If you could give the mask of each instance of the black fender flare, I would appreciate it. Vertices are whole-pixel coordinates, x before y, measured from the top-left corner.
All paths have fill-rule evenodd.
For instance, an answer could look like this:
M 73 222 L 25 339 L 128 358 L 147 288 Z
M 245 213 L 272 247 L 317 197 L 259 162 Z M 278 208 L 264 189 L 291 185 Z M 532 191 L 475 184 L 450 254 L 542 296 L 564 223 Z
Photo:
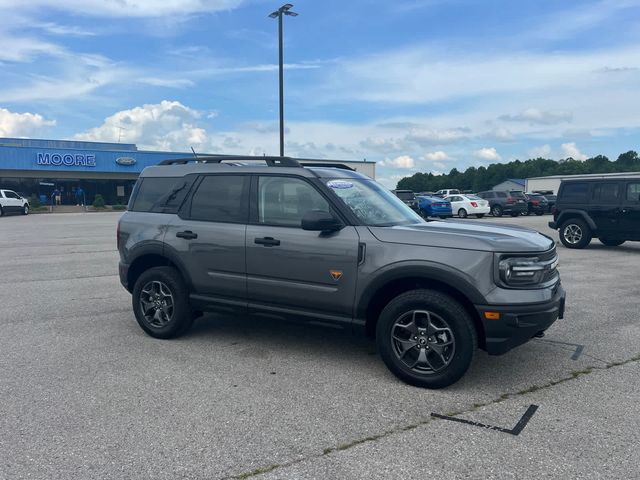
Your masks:
M 165 258 L 174 265 L 178 269 L 190 290 L 194 289 L 191 277 L 188 273 L 188 270 L 181 259 L 178 253 L 172 248 L 159 241 L 148 241 L 136 247 L 129 252 L 128 257 L 131 260 L 129 265 L 133 265 L 137 259 L 147 255 L 157 255 Z
M 571 216 L 578 216 L 582 218 L 586 222 L 594 233 L 597 229 L 596 225 L 592 218 L 582 210 L 576 209 L 565 209 L 567 210 L 562 210 L 556 222 L 559 228 L 562 223 L 564 223 L 566 217 Z
M 383 268 L 371 274 L 375 276 L 375 280 L 371 281 L 356 302 L 356 318 L 364 319 L 369 305 L 379 290 L 391 282 L 405 278 L 419 278 L 440 283 L 458 291 L 463 295 L 473 304 L 483 304 L 487 303 L 484 296 L 468 278 L 466 274 L 450 266 L 433 262 L 423 261 L 417 262 L 413 261 L 393 264 Z

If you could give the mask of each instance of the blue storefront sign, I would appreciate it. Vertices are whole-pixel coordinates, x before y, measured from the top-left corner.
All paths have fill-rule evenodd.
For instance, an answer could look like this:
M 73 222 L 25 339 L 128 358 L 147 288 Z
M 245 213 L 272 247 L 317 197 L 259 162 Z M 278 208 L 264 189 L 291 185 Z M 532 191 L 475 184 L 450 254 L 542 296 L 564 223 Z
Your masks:
M 96 167 L 96 159 L 95 155 L 89 154 L 70 154 L 48 153 L 38 152 L 36 155 L 38 165 L 63 166 L 71 166 Z

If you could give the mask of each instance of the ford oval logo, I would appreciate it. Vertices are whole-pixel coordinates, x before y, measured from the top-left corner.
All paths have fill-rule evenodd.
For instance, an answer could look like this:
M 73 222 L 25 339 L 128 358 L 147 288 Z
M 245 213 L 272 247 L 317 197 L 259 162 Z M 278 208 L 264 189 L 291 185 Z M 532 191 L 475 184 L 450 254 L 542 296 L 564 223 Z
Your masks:
M 131 157 L 119 157 L 114 161 L 118 164 L 124 166 L 130 166 L 136 164 L 136 159 L 135 159 Z

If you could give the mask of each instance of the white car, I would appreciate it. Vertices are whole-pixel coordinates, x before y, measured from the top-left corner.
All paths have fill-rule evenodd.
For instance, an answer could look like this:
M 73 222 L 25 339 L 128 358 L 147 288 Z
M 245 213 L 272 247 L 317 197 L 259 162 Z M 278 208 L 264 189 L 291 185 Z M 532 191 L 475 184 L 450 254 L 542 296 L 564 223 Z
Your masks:
M 443 198 L 448 196 L 461 194 L 459 193 L 461 192 L 457 189 L 441 189 L 443 190 L 438 190 L 434 195 L 434 196 Z
M 26 216 L 29 212 L 30 206 L 28 200 L 22 197 L 12 190 L 0 189 L 0 216 L 1 216 L 7 213 L 21 213 Z
M 446 196 L 444 200 L 449 201 L 451 204 L 453 214 L 461 218 L 465 218 L 469 215 L 474 215 L 478 218 L 482 218 L 486 214 L 490 212 L 489 202 L 475 195 L 465 195 L 462 194 L 458 195 Z

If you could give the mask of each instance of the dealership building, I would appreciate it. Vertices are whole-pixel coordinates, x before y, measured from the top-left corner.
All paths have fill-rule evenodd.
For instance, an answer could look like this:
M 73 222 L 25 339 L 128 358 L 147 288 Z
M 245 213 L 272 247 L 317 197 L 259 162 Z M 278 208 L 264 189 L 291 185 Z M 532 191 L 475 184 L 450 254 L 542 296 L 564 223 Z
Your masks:
M 193 152 L 171 152 L 138 150 L 135 144 L 128 144 L 59 140 L 49 140 L 10 138 L 0 138 L 0 188 L 13 190 L 25 196 L 34 195 L 49 199 L 55 188 L 61 192 L 63 204 L 76 204 L 75 191 L 82 187 L 87 202 L 91 202 L 96 194 L 101 194 L 108 204 L 126 203 L 138 176 L 145 167 L 157 164 L 164 160 L 193 157 Z M 375 162 L 307 159 L 302 159 L 302 163 L 342 163 L 373 178 L 375 177 Z

